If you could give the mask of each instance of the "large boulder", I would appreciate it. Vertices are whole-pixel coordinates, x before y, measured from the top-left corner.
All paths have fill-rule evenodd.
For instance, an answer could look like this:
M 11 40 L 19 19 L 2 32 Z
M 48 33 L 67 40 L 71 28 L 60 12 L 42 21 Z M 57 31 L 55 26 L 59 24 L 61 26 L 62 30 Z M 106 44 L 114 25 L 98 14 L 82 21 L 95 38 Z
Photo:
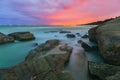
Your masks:
M 14 42 L 14 38 L 6 35 L 0 32 L 0 44 L 2 44 L 10 42 Z
M 97 32 L 96 38 L 98 43 L 98 44 L 101 54 L 106 62 L 110 64 L 119 65 L 120 65 L 120 18 L 119 18 L 117 19 L 116 19 L 108 23 L 107 23 L 104 25 L 98 28 L 96 32 Z
M 107 64 L 100 63 L 90 62 L 89 63 L 89 71 L 91 75 L 95 76 L 100 79 L 103 80 L 120 80 L 120 76 L 119 78 L 120 74 L 119 76 L 120 72 L 119 74 L 120 70 L 120 66 L 115 66 Z
M 100 26 L 96 28 L 91 28 L 93 29 L 89 30 L 89 33 L 90 37 L 89 37 L 91 41 L 97 41 L 99 48 L 101 56 L 104 58 L 105 62 L 109 63 L 110 64 L 116 65 L 120 65 L 120 17 L 116 18 L 115 19 L 108 22 L 103 25 Z
M 28 32 L 16 32 L 8 34 L 8 36 L 12 36 L 13 37 L 17 40 L 24 41 L 28 40 L 32 40 L 35 39 L 34 35 L 32 33 Z
M 68 61 L 70 53 L 71 53 L 72 49 L 68 45 L 64 45 L 65 49 L 68 49 L 63 51 L 63 50 L 58 49 L 62 46 L 59 46 L 59 44 L 56 44 L 57 41 L 58 43 L 58 40 L 50 40 L 45 43 L 40 47 L 40 46 L 35 49 L 31 51 L 30 52 L 28 56 L 27 56 L 25 61 L 13 67 L 8 69 L 4 69 L 0 70 L 0 80 L 73 80 L 73 78 L 69 72 L 64 70 L 64 66 L 67 61 Z M 49 45 L 47 44 L 51 43 L 49 44 L 53 46 L 52 47 L 46 50 L 45 47 L 47 48 L 49 47 L 45 45 Z M 54 45 L 54 41 L 55 41 L 55 43 Z M 44 45 L 44 50 L 43 48 Z

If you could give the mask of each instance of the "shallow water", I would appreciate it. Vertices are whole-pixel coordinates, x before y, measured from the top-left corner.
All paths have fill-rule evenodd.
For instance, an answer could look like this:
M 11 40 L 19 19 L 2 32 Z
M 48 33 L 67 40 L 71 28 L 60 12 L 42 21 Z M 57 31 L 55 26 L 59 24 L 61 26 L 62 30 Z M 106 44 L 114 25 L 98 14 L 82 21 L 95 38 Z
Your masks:
M 66 34 L 60 34 L 59 31 L 61 30 L 66 30 L 70 31 L 75 34 L 78 33 L 80 33 L 82 35 L 86 34 L 90 27 L 91 28 L 90 26 L 82 26 L 80 27 L 69 27 L 71 28 L 67 27 L 0 27 L 0 32 L 5 33 L 3 34 L 8 34 L 13 32 L 22 31 L 29 31 L 33 33 L 35 35 L 36 39 L 32 41 L 21 42 L 17 41 L 14 43 L 10 43 L 2 45 L 0 45 L 0 68 L 4 68 L 13 66 L 23 61 L 24 61 L 25 58 L 30 50 L 35 48 L 36 47 L 32 44 L 36 43 L 40 44 L 46 41 L 46 40 L 53 39 L 59 39 L 63 41 L 71 43 L 72 42 L 76 39 L 77 41 L 77 39 L 81 39 L 78 35 L 76 38 L 72 39 L 70 39 L 66 38 Z M 86 53 L 86 54 L 88 58 L 88 60 L 93 61 L 103 62 L 102 61 L 102 60 L 100 56 L 96 54 L 94 57 L 94 54 L 90 54 Z M 91 45 L 95 45 L 92 43 L 90 43 L 88 39 L 82 39 Z M 50 31 L 57 31 L 59 32 L 48 32 Z

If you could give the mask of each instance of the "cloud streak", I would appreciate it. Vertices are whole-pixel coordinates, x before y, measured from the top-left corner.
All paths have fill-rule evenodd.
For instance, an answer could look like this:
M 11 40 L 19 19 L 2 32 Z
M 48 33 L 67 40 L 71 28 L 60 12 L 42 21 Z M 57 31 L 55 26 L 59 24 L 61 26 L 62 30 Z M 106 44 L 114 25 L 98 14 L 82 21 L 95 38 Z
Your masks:
M 120 0 L 84 0 L 1 0 L 0 5 L 0 24 L 32 24 L 49 25 L 70 25 L 81 24 L 90 22 L 100 20 L 107 18 L 118 16 L 120 15 L 120 4 L 119 6 Z M 16 19 L 17 21 L 17 22 L 15 21 Z

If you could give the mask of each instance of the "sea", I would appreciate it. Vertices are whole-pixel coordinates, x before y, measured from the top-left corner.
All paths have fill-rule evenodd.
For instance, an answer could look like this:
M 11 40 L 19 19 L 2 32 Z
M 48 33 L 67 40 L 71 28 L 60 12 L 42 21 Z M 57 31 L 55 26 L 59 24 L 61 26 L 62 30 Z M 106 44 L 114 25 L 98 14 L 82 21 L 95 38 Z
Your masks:
M 47 27 L 41 26 L 32 27 L 24 26 L 13 27 L 11 26 L 6 26 L 4 27 L 0 26 L 0 32 L 1 32 L 7 35 L 8 34 L 15 32 L 24 32 L 28 31 L 34 34 L 35 38 L 36 38 L 35 40 L 27 41 L 23 42 L 25 41 L 16 41 L 13 43 L 1 44 L 0 47 L 0 68 L 6 68 L 14 66 L 20 63 L 25 60 L 25 57 L 30 53 L 28 52 L 37 47 L 33 44 L 37 44 L 36 43 L 40 45 L 41 44 L 48 40 L 53 39 L 58 39 L 65 42 L 70 43 L 74 43 L 74 41 L 82 39 L 80 40 L 82 40 L 89 44 L 90 46 L 95 45 L 97 44 L 90 42 L 88 38 L 82 38 L 80 37 L 86 34 L 88 34 L 88 30 L 93 27 L 95 26 L 89 25 L 83 25 L 81 26 L 66 27 L 64 26 L 45 26 Z M 99 54 L 98 55 L 99 51 L 94 51 L 92 52 L 85 52 L 85 54 L 87 57 L 89 61 L 102 62 L 103 62 L 103 61 Z M 75 34 L 76 36 L 76 38 L 67 38 L 66 35 L 67 33 L 62 34 L 62 33 L 59 32 L 61 31 L 71 31 L 72 34 Z M 76 34 L 78 33 L 81 35 L 76 35 Z

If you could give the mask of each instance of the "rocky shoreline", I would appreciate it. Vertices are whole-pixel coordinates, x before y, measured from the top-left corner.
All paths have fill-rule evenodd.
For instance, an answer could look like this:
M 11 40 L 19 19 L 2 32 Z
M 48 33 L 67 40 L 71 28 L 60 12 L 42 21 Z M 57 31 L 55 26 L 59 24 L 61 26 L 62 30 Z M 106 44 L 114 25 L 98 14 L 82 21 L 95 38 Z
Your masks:
M 86 58 L 82 60 L 86 62 L 85 62 L 81 64 L 79 60 L 77 60 L 77 65 L 84 65 L 82 64 L 86 65 L 85 67 L 81 67 L 80 71 L 81 70 L 85 68 L 86 70 L 83 70 L 85 74 L 87 74 L 87 76 L 82 73 L 79 73 L 85 77 L 89 77 L 86 71 L 90 70 L 89 71 L 90 76 L 91 74 L 92 80 L 120 80 L 120 17 L 116 18 L 103 24 L 93 28 L 88 31 L 88 34 L 83 35 L 82 37 L 80 33 L 78 33 L 74 34 L 69 31 L 62 31 L 58 32 L 61 34 L 65 34 L 66 38 L 70 38 L 74 39 L 78 36 L 82 38 L 89 38 L 90 41 L 99 45 L 97 46 L 91 46 L 82 40 L 81 39 L 77 41 L 77 45 L 75 44 L 76 47 L 70 46 L 69 44 L 61 42 L 60 40 L 56 39 L 49 40 L 42 44 L 41 45 L 35 44 L 37 47 L 29 52 L 28 56 L 26 56 L 25 60 L 19 64 L 13 67 L 5 69 L 0 69 L 0 80 L 74 80 L 74 77 L 72 73 L 67 70 L 65 70 L 65 66 L 67 62 L 68 63 L 71 56 L 71 53 L 75 52 L 76 57 L 80 58 L 81 57 L 77 57 L 82 55 L 81 59 L 82 58 L 83 58 L 84 50 L 88 52 L 96 50 L 100 50 L 100 54 L 103 58 L 105 62 L 106 63 L 99 63 L 88 61 L 88 63 Z M 29 32 L 16 32 L 6 35 L 0 32 L 0 44 L 4 44 L 6 43 L 13 42 L 16 40 L 21 41 L 34 40 L 35 38 L 33 34 Z M 78 44 L 79 44 L 85 49 L 83 50 L 79 49 Z M 89 80 L 91 79 L 84 78 L 80 80 Z M 50 32 L 54 33 L 57 31 L 52 31 Z M 72 62 L 71 65 L 73 65 Z M 78 54 L 81 53 L 83 54 Z M 77 73 L 77 68 L 76 71 Z M 75 79 L 78 80 L 80 79 Z
M 104 64 L 100 64 L 89 62 L 89 66 L 90 74 L 95 76 L 100 79 L 103 80 L 120 80 L 120 17 L 118 17 L 114 19 L 103 24 L 93 28 L 89 30 L 89 37 L 90 41 L 95 42 L 97 42 L 100 52 L 100 53 L 103 58 L 105 62 Z
M 73 79 L 70 73 L 69 72 L 64 70 L 64 66 L 65 64 L 69 59 L 70 54 L 72 50 L 73 49 L 69 46 L 60 44 L 60 41 L 58 40 L 50 40 L 48 41 L 47 41 L 43 44 L 39 46 L 33 50 L 30 51 L 28 56 L 27 56 L 25 61 L 11 68 L 7 69 L 1 69 L 0 72 L 0 80 L 73 80 Z M 50 51 L 54 49 L 55 48 L 59 48 L 54 50 L 58 50 L 56 51 L 52 51 L 51 54 L 46 54 Z

